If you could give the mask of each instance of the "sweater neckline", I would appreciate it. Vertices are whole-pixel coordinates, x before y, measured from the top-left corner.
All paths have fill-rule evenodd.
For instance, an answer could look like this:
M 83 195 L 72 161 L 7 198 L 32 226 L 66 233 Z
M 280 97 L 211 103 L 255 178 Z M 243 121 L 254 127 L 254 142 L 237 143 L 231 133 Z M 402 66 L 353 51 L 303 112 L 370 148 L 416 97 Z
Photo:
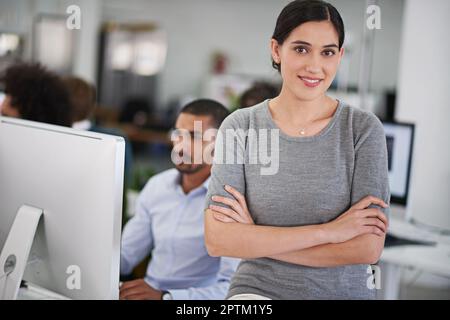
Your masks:
M 337 99 L 338 105 L 331 119 L 327 125 L 318 133 L 316 135 L 304 137 L 300 136 L 292 136 L 288 135 L 281 130 L 275 122 L 272 117 L 269 107 L 269 103 L 270 99 L 264 100 L 264 114 L 269 125 L 271 129 L 278 129 L 280 137 L 288 141 L 303 142 L 315 141 L 320 139 L 327 135 L 331 130 L 334 126 L 338 119 L 342 109 L 343 109 L 343 103 Z

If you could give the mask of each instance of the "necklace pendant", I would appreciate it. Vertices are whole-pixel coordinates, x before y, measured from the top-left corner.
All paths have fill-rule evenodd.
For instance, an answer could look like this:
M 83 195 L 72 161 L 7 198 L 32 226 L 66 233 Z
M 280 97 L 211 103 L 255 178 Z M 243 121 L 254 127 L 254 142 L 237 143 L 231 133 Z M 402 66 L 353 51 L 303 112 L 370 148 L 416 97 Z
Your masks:
M 305 135 L 306 134 L 305 129 L 301 129 L 300 131 L 300 135 Z

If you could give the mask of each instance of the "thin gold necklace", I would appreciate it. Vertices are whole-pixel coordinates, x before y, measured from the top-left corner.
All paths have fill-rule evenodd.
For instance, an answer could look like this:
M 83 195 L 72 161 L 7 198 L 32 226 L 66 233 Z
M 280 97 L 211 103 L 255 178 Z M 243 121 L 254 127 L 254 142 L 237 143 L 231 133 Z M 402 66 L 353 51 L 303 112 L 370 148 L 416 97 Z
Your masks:
M 306 126 L 298 128 L 300 129 L 299 132 L 301 136 L 305 136 L 306 134 L 306 130 L 308 126 Z M 311 123 L 311 124 L 315 121 L 317 121 L 317 118 L 316 120 L 312 120 Z
M 305 134 L 306 136 L 306 128 L 301 128 L 300 131 L 300 135 L 304 136 Z

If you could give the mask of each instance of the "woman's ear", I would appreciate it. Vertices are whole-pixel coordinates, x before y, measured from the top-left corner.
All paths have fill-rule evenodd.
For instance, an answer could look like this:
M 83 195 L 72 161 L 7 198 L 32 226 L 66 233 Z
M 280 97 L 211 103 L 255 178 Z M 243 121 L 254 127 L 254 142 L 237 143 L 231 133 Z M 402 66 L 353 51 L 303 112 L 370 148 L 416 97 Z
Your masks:
M 339 66 L 343 57 L 344 57 L 345 51 L 344 47 L 343 47 L 339 50 L 338 59 L 338 66 Z
M 342 59 L 345 53 L 345 50 L 343 46 L 340 50 L 339 55 L 340 53 L 340 59 Z
M 271 39 L 271 43 L 270 44 L 271 48 L 271 52 L 272 58 L 275 63 L 280 64 L 281 62 L 280 55 L 279 50 L 280 52 L 280 47 L 277 40 L 273 39 Z

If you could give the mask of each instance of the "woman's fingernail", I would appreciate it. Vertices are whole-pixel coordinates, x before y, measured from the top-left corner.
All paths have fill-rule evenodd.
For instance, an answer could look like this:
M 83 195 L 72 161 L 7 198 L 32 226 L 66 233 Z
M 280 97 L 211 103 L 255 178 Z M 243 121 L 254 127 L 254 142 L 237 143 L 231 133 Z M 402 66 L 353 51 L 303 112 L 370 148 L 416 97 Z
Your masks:
M 212 196 L 212 200 L 215 201 L 217 200 L 217 196 Z

